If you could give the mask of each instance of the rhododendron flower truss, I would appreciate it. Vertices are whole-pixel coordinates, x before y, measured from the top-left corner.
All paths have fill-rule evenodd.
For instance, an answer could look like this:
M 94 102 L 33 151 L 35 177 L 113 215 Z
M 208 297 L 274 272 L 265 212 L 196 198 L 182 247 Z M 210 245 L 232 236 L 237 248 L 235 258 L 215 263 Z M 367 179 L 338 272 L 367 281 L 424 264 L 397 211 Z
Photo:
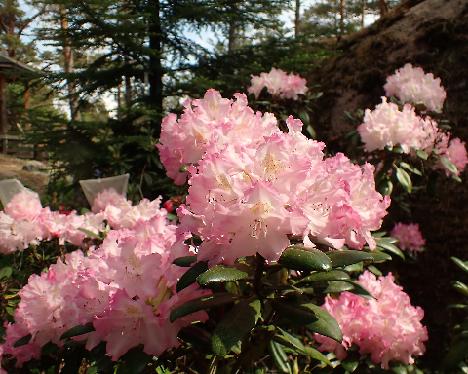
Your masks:
M 268 74 L 264 72 L 257 76 L 252 76 L 251 85 L 248 89 L 248 92 L 258 97 L 263 89 L 265 88 L 269 94 L 285 99 L 290 99 L 297 100 L 299 95 L 303 95 L 307 93 L 308 89 L 306 80 L 298 75 L 291 73 L 289 74 L 280 69 L 272 68 Z
M 427 330 L 421 323 L 424 314 L 421 308 L 411 306 L 409 296 L 395 283 L 392 274 L 376 278 L 371 272 L 366 272 L 359 277 L 359 283 L 369 291 L 375 299 L 366 298 L 347 292 L 342 293 L 338 298 L 327 297 L 323 306 L 338 322 L 343 333 L 343 340 L 342 345 L 329 338 L 316 334 L 316 341 L 321 344 L 319 349 L 323 351 L 334 352 L 339 359 L 344 359 L 352 345 L 356 345 L 359 349 L 360 354 L 365 355 L 369 354 L 372 361 L 381 365 L 383 369 L 388 369 L 390 362 L 400 362 L 408 364 L 414 363 L 414 356 L 422 355 L 425 350 L 424 343 L 428 338 Z
M 442 87 L 440 78 L 435 78 L 431 72 L 427 74 L 419 67 L 414 67 L 409 63 L 399 69 L 392 75 L 387 77 L 387 81 L 384 87 L 387 96 L 395 96 L 405 103 L 420 104 L 424 105 L 427 109 L 436 112 L 441 112 L 446 98 L 446 90 Z
M 226 145 L 222 151 L 211 150 L 198 162 L 198 166 L 190 168 L 189 191 L 185 206 L 178 207 L 180 222 L 179 233 L 190 232 L 200 237 L 203 241 L 199 248 L 198 259 L 213 262 L 233 263 L 237 258 L 259 254 L 269 261 L 276 261 L 290 242 L 290 237 L 296 237 L 309 246 L 314 242 L 321 242 L 339 248 L 346 244 L 353 248 L 361 249 L 367 242 L 372 249 L 375 245 L 370 232 L 379 229 L 390 200 L 381 196 L 374 188 L 373 167 L 367 164 L 362 167 L 354 165 L 342 153 L 327 159 L 323 155 L 324 144 L 306 138 L 300 131 L 303 123 L 290 117 L 287 122 L 289 133 L 277 132 L 263 138 L 263 142 L 255 145 L 235 144 Z
M 413 223 L 409 224 L 400 223 L 396 223 L 394 227 L 391 232 L 391 236 L 398 240 L 399 247 L 412 253 L 420 252 L 424 250 L 425 240 L 423 237 L 418 224 Z
M 16 358 L 18 367 L 30 359 L 39 357 L 41 347 L 50 342 L 62 347 L 64 341 L 61 337 L 64 333 L 77 326 L 93 326 L 89 330 L 72 339 L 84 342 L 87 349 L 92 349 L 101 342 L 105 342 L 107 354 L 116 360 L 132 348 L 143 345 L 143 351 L 150 355 L 158 355 L 180 344 L 177 338 L 179 330 L 195 321 L 203 321 L 208 317 L 202 310 L 171 323 L 169 314 L 174 307 L 190 299 L 210 294 L 210 290 L 201 290 L 194 284 L 176 294 L 176 283 L 185 270 L 173 264 L 175 258 L 193 254 L 191 248 L 175 238 L 175 227 L 167 222 L 165 210 L 156 209 L 149 219 L 146 214 L 138 220 L 133 229 L 111 230 L 101 244 L 86 256 L 80 251 L 71 252 L 41 275 L 31 275 L 27 284 L 20 292 L 21 301 L 15 313 L 15 322 L 6 327 L 6 342 L 1 346 L 4 355 Z M 27 344 L 18 346 L 17 340 L 29 335 L 30 339 Z
M 254 148 L 263 142 L 263 138 L 279 132 L 276 119 L 271 113 L 262 114 L 251 109 L 247 104 L 247 97 L 242 94 L 236 94 L 234 100 L 224 98 L 216 91 L 212 89 L 207 91 L 202 99 L 190 100 L 186 101 L 184 111 L 180 118 L 171 113 L 163 119 L 160 141 L 157 145 L 161 161 L 166 169 L 167 175 L 180 185 L 185 183 L 188 175 L 187 169 L 190 165 L 198 163 L 208 150 L 212 152 L 220 151 L 228 144 L 235 144 L 241 146 L 248 146 Z

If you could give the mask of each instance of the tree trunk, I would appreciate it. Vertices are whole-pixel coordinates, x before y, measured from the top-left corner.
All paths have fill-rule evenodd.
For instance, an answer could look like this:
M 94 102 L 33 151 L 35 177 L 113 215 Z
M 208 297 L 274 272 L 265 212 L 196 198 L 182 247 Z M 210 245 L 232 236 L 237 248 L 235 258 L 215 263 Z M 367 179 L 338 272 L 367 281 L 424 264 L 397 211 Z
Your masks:
M 366 0 L 360 0 L 362 1 L 361 6 L 361 28 L 364 28 L 365 24 L 365 20 L 366 4 Z
M 73 52 L 71 47 L 67 36 L 68 28 L 68 20 L 66 11 L 64 6 L 60 5 L 59 8 L 60 25 L 62 33 L 64 34 L 63 41 L 62 51 L 64 60 L 64 72 L 67 74 L 71 74 L 74 70 L 74 61 Z M 67 78 L 67 86 L 69 106 L 70 113 L 70 117 L 72 121 L 80 121 L 81 117 L 78 106 L 78 97 L 76 91 L 76 86 L 74 82 L 69 78 Z
M 301 0 L 295 0 L 295 11 L 294 26 L 294 30 L 295 38 L 298 38 L 300 31 L 300 25 L 301 21 L 300 16 Z
M 236 27 L 237 27 L 236 23 L 233 18 L 229 21 L 228 28 L 228 53 L 232 53 L 235 49 L 236 48 L 237 36 L 237 32 Z
M 340 26 L 339 35 L 342 36 L 345 34 L 344 25 L 345 27 L 345 12 L 346 0 L 340 0 L 339 6 L 340 22 Z
M 388 6 L 386 2 L 386 0 L 379 0 L 379 9 L 380 15 L 381 17 L 388 13 Z
M 160 16 L 160 5 L 159 0 L 149 0 L 148 3 L 150 13 L 149 24 L 149 45 L 151 52 L 149 62 L 149 87 L 150 85 L 149 99 L 150 105 L 156 110 L 157 114 L 156 122 L 154 125 L 154 136 L 159 137 L 161 129 L 161 122 L 163 111 L 163 69 L 161 60 L 162 58 L 162 45 L 161 38 L 162 34 Z

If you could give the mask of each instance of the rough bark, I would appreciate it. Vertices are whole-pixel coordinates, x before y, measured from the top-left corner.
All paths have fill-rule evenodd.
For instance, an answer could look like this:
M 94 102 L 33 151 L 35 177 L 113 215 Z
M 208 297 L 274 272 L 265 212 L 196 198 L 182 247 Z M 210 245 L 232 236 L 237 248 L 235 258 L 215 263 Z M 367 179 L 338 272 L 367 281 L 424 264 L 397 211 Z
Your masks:
M 160 5 L 159 0 L 149 0 L 148 4 L 151 15 L 149 21 L 149 45 L 151 52 L 149 63 L 149 75 L 148 79 L 150 87 L 149 98 L 149 102 L 158 113 L 160 118 L 162 117 L 163 105 L 163 84 L 162 80 L 163 76 L 163 69 L 161 60 L 162 54 L 162 46 L 161 39 L 162 33 L 160 15 Z M 154 135 L 158 138 L 161 130 L 160 119 L 159 117 L 155 122 L 154 129 Z
M 62 51 L 64 62 L 64 72 L 68 74 L 72 73 L 74 69 L 74 59 L 73 52 L 66 34 L 68 30 L 68 21 L 66 9 L 62 6 L 59 6 L 59 10 L 60 26 L 61 30 L 64 34 L 63 44 L 62 45 Z M 78 107 L 78 98 L 76 92 L 76 85 L 71 79 L 67 79 L 67 91 L 69 104 L 70 116 L 72 121 L 78 120 L 79 121 L 81 117 Z
M 319 83 L 324 94 L 318 103 L 314 121 L 320 139 L 326 140 L 333 149 L 334 140 L 355 128 L 345 118 L 344 112 L 354 113 L 358 109 L 373 108 L 384 94 L 383 86 L 386 77 L 407 62 L 417 65 L 439 77 L 447 91 L 447 98 L 444 108 L 444 114 L 451 122 L 453 134 L 468 143 L 468 78 L 467 67 L 468 45 L 468 2 L 464 0 L 411 0 L 392 10 L 373 25 L 353 35 L 344 38 L 337 46 L 338 55 L 330 59 L 309 77 L 310 82 Z M 435 193 L 421 192 L 412 195 L 412 216 L 393 208 L 393 217 L 400 220 L 418 222 L 427 240 L 427 251 L 420 255 L 416 263 L 401 263 L 394 268 L 411 297 L 414 305 L 422 306 L 425 310 L 424 323 L 428 325 L 430 338 L 424 359 L 426 364 L 436 368 L 445 352 L 443 348 L 450 338 L 450 328 L 459 316 L 456 311 L 449 311 L 447 305 L 461 300 L 449 283 L 463 276 L 449 260 L 449 256 L 457 256 L 465 259 L 468 252 L 468 171 L 462 175 L 463 183 L 457 183 L 441 176 Z
M 300 25 L 301 21 L 300 16 L 301 0 L 295 0 L 295 9 L 294 28 L 294 34 L 296 39 L 299 36 L 300 32 Z

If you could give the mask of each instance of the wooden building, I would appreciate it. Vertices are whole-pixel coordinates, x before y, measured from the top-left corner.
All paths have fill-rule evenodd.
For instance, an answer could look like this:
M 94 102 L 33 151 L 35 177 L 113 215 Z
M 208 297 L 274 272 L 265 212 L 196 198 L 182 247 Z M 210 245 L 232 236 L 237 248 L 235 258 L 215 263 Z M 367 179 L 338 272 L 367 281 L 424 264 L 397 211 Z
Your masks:
M 7 153 L 9 141 L 20 141 L 20 136 L 9 133 L 12 125 L 8 118 L 7 87 L 10 82 L 20 81 L 27 82 L 39 76 L 39 72 L 32 68 L 0 52 L 0 147 L 2 153 Z M 29 93 L 26 89 L 24 96 L 25 107 L 27 108 L 29 99 Z

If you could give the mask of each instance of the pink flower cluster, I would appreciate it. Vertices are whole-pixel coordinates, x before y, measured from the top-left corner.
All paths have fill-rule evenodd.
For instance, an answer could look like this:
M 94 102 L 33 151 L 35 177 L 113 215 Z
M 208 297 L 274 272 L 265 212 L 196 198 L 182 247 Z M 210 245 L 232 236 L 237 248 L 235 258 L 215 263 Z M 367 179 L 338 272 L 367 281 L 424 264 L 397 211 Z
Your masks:
M 458 138 L 452 138 L 447 148 L 439 147 L 439 151 L 441 155 L 447 158 L 457 169 L 457 175 L 459 175 L 465 168 L 468 163 L 468 157 L 465 142 L 463 142 Z M 447 171 L 447 175 L 451 172 Z
M 104 226 L 103 224 L 104 216 L 90 213 L 82 215 L 77 215 L 75 211 L 68 215 L 61 214 L 55 211 L 51 211 L 48 207 L 43 208 L 37 194 L 31 191 L 23 191 L 14 196 L 12 200 L 6 206 L 4 212 L 0 212 L 0 253 L 6 254 L 25 249 L 32 244 L 37 244 L 43 240 L 49 240 L 53 238 L 59 238 L 61 243 L 68 242 L 79 246 L 87 236 L 82 229 L 97 233 L 103 230 Z
M 369 299 L 347 292 L 341 293 L 338 298 L 327 297 L 323 306 L 338 322 L 343 333 L 343 340 L 341 344 L 329 338 L 316 334 L 316 340 L 320 345 L 320 351 L 334 352 L 339 359 L 345 359 L 347 350 L 354 344 L 358 347 L 362 355 L 369 354 L 374 363 L 380 363 L 382 368 L 388 369 L 390 360 L 410 364 L 414 362 L 413 356 L 422 355 L 425 350 L 424 343 L 428 338 L 427 330 L 421 323 L 424 313 L 421 308 L 412 306 L 408 295 L 394 281 L 392 274 L 377 278 L 371 273 L 367 271 L 359 277 L 359 283 L 373 295 L 376 299 Z
M 353 164 L 342 153 L 325 160 L 323 152 L 324 144 L 307 138 L 301 132 L 302 122 L 291 117 L 286 121 L 290 132 L 284 133 L 279 130 L 274 117 L 255 113 L 246 105 L 245 96 L 238 95 L 235 103 L 221 97 L 216 91 L 210 90 L 203 100 L 197 100 L 197 108 L 217 108 L 216 113 L 223 112 L 222 119 L 218 125 L 222 129 L 208 144 L 198 148 L 197 158 L 188 169 L 190 186 L 185 205 L 179 207 L 178 214 L 181 221 L 179 233 L 192 232 L 203 239 L 198 254 L 200 260 L 231 263 L 240 257 L 259 253 L 268 260 L 277 260 L 288 245 L 292 236 L 302 239 L 309 246 L 313 241 L 325 242 L 338 248 L 345 244 L 359 249 L 367 242 L 371 246 L 375 245 L 370 232 L 378 229 L 390 201 L 375 191 L 372 166 L 367 164 L 362 167 Z M 198 126 L 205 114 L 196 115 L 188 106 L 181 119 L 189 129 Z M 178 131 L 170 131 L 163 125 L 165 140 L 160 148 L 161 156 L 169 151 L 165 145 L 180 137 Z M 237 115 L 234 119 L 229 113 L 235 108 Z M 171 123 L 177 123 L 174 115 Z
M 392 75 L 388 77 L 384 88 L 387 96 L 397 96 L 402 102 L 417 104 L 422 104 L 429 110 L 436 112 L 441 112 L 446 98 L 446 92 L 441 83 L 440 78 L 435 78 L 432 73 L 426 74 L 421 67 L 414 67 L 408 63 L 405 66 L 399 69 Z
M 263 137 L 279 132 L 276 119 L 273 114 L 269 113 L 254 112 L 248 105 L 247 98 L 244 94 L 236 94 L 234 101 L 224 98 L 215 90 L 211 89 L 206 92 L 203 98 L 185 102 L 185 110 L 179 119 L 172 113 L 163 118 L 160 142 L 157 146 L 161 161 L 166 169 L 167 175 L 173 179 L 176 184 L 185 184 L 188 174 L 186 170 L 190 165 L 198 163 L 207 151 L 220 151 L 228 144 L 235 144 L 255 147 L 263 142 Z
M 423 237 L 418 224 L 412 223 L 408 224 L 400 223 L 396 223 L 394 227 L 391 232 L 391 236 L 398 240 L 399 245 L 402 249 L 407 250 L 413 253 L 422 251 L 425 244 L 425 240 Z
M 111 189 L 99 193 L 93 204 L 92 211 L 83 215 L 78 215 L 75 210 L 68 214 L 62 214 L 57 211 L 52 211 L 47 207 L 43 208 L 37 194 L 31 191 L 25 191 L 15 195 L 6 207 L 4 212 L 0 212 L 0 253 L 6 254 L 25 249 L 30 245 L 38 244 L 42 241 L 58 238 L 60 244 L 67 242 L 77 246 L 81 245 L 90 232 L 97 234 L 106 230 L 105 220 L 112 229 L 133 229 L 138 222 L 151 220 L 154 216 L 159 214 L 160 198 L 150 201 L 144 198 L 135 206 L 123 196 Z
M 106 342 L 106 352 L 115 360 L 136 346 L 143 345 L 144 352 L 150 355 L 159 355 L 168 349 L 178 346 L 177 334 L 179 330 L 195 321 L 207 319 L 205 311 L 196 313 L 171 323 L 169 317 L 170 311 L 175 307 L 193 298 L 205 295 L 210 291 L 201 290 L 195 285 L 190 286 L 178 293 L 174 292 L 177 280 L 186 269 L 173 265 L 173 260 L 178 257 L 193 254 L 192 250 L 181 241 L 175 242 L 175 226 L 168 224 L 165 210 L 157 209 L 149 219 L 138 219 L 132 229 L 111 230 L 101 245 L 86 256 L 80 251 L 72 252 L 40 276 L 32 275 L 20 292 L 21 301 L 15 313 L 15 322 L 6 326 L 6 341 L 0 348 L 4 354 L 16 358 L 18 367 L 28 360 L 40 357 L 41 347 L 50 342 L 63 346 L 61 335 L 74 326 L 92 324 L 94 331 L 73 338 L 85 342 L 86 348 L 91 350 L 101 341 Z M 15 341 L 29 334 L 31 338 L 27 344 L 15 347 Z
M 252 76 L 251 81 L 251 85 L 248 89 L 248 93 L 253 94 L 257 97 L 265 87 L 270 95 L 281 97 L 280 98 L 297 100 L 298 96 L 305 94 L 308 90 L 306 80 L 298 75 L 291 73 L 289 74 L 280 69 L 272 68 L 269 73 L 262 72 L 259 76 Z
M 408 154 L 415 150 L 422 150 L 428 153 L 433 153 L 448 158 L 450 162 L 456 166 L 458 175 L 463 171 L 468 162 L 468 158 L 464 142 L 457 138 L 453 138 L 449 143 L 450 134 L 439 128 L 437 122 L 427 115 L 423 116 L 417 115 L 415 109 L 410 103 L 424 103 L 428 109 L 440 112 L 446 95 L 444 90 L 440 85 L 440 79 L 434 79 L 433 74 L 424 74 L 421 68 L 413 68 L 409 63 L 394 75 L 388 78 L 385 87 L 386 95 L 396 95 L 406 104 L 400 109 L 398 105 L 387 101 L 387 97 L 382 97 L 382 103 L 376 106 L 374 110 L 366 109 L 363 122 L 357 129 L 365 146 L 365 150 L 369 152 L 400 146 L 403 152 Z M 441 163 L 435 167 L 445 167 Z

